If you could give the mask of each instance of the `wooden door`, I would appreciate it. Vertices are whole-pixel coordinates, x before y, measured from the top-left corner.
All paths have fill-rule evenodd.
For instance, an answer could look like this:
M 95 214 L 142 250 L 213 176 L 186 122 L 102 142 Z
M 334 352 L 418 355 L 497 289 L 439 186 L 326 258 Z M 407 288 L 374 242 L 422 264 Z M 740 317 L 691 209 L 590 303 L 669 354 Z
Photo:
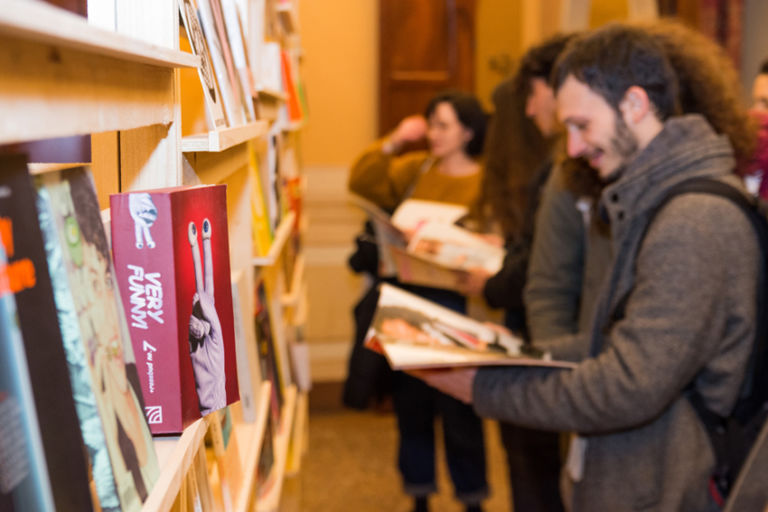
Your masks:
M 453 88 L 474 92 L 474 53 L 475 0 L 379 0 L 380 21 L 379 128 L 380 136 L 391 131 L 403 117 L 416 113 L 422 113 L 430 98 L 441 90 Z

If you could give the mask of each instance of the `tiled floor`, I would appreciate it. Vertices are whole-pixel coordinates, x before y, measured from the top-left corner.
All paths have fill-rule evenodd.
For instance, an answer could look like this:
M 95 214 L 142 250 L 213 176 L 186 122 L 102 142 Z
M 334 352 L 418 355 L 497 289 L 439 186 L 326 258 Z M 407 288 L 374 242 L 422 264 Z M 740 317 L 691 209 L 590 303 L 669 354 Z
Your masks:
M 372 412 L 356 412 L 343 409 L 339 403 L 340 386 L 331 384 L 316 385 L 310 395 L 309 450 L 303 461 L 300 474 L 285 481 L 280 512 L 314 512 L 357 511 L 408 512 L 412 501 L 402 493 L 399 475 L 395 467 L 397 438 L 394 415 Z M 484 503 L 486 512 L 509 511 L 509 491 L 503 452 L 495 425 L 489 421 L 486 425 L 489 477 L 493 495 Z M 452 490 L 441 451 L 438 451 L 439 485 L 440 492 L 431 499 L 431 511 L 459 512 L 463 510 L 452 498 Z

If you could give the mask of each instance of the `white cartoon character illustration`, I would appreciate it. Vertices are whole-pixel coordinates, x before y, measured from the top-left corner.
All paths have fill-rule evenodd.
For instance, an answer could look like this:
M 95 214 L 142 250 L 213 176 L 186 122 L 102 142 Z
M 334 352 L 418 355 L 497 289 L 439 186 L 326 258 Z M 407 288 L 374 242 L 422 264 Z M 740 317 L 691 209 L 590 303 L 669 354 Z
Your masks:
M 211 243 L 211 222 L 206 217 L 202 224 L 203 261 L 201 262 L 200 252 L 198 244 L 198 231 L 194 221 L 188 224 L 188 238 L 191 246 L 195 276 L 196 292 L 193 297 L 193 306 L 189 324 L 189 334 L 190 352 L 201 414 L 205 415 L 226 406 L 225 369 L 223 339 L 221 324 L 215 307 L 213 269 Z
M 129 211 L 134 223 L 135 236 L 137 249 L 142 249 L 146 241 L 146 246 L 151 249 L 156 245 L 150 233 L 150 228 L 157 219 L 158 212 L 149 193 L 131 193 L 129 196 Z

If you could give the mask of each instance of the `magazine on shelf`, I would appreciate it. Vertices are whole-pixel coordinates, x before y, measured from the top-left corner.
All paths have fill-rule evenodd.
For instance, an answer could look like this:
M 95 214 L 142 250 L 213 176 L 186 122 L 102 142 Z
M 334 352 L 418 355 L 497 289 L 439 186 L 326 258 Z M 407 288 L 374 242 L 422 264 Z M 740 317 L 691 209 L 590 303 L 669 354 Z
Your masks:
M 178 187 L 114 194 L 110 196 L 112 244 L 115 269 L 134 348 L 138 358 L 147 418 L 154 434 L 178 434 L 192 422 L 239 399 L 234 325 L 225 185 L 201 185 L 192 187 Z
M 38 217 L 43 235 L 56 307 L 84 441 L 93 465 L 93 475 L 99 495 L 101 509 L 108 510 L 139 511 L 159 476 L 159 468 L 151 436 L 142 408 L 143 404 L 134 355 L 122 310 L 95 188 L 88 167 L 78 167 L 35 175 Z
M 375 314 L 365 342 L 367 347 L 384 355 L 394 370 L 471 366 L 494 366 L 515 365 L 557 367 L 569 368 L 575 366 L 569 362 L 551 360 L 548 354 L 524 343 L 522 339 L 501 326 L 479 322 L 388 284 L 384 283 L 380 288 L 381 293 Z
M 187 34 L 192 53 L 200 57 L 200 65 L 197 70 L 205 98 L 205 105 L 209 131 L 227 127 L 227 123 L 223 108 L 219 86 L 215 77 L 209 49 L 204 36 L 193 0 L 177 0 L 182 20 Z
M 72 388 L 67 360 L 59 325 L 43 240 L 35 204 L 36 193 L 27 169 L 26 159 L 20 155 L 0 157 L 0 239 L 6 251 L 7 260 L 0 268 L 8 274 L 10 289 L 15 295 L 17 317 L 26 358 L 26 369 L 17 366 L 18 372 L 27 371 L 30 380 L 33 402 L 22 406 L 36 411 L 55 508 L 60 509 L 93 510 L 89 481 L 89 460 L 84 450 L 77 410 Z

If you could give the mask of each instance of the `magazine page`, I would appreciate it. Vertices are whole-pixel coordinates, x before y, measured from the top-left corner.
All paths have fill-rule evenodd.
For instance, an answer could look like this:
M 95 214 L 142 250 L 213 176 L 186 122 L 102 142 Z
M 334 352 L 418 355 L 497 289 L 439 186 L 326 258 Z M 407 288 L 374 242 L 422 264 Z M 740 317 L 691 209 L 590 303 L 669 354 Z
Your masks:
M 449 268 L 439 265 L 418 255 L 413 254 L 402 248 L 390 247 L 390 255 L 396 267 L 396 274 L 400 282 L 405 283 L 436 288 L 458 291 L 458 285 L 467 274 L 464 270 Z
M 481 323 L 390 285 L 382 283 L 378 306 L 366 339 L 366 346 L 385 355 L 393 369 L 406 369 L 494 365 L 528 365 L 558 367 L 572 367 L 573 363 L 552 361 L 547 354 L 529 345 L 524 345 L 523 340 L 501 326 Z
M 501 269 L 505 255 L 505 250 L 489 243 L 479 236 L 463 228 L 453 225 L 430 221 L 421 226 L 415 233 L 408 244 L 408 252 L 445 267 L 453 269 L 469 270 L 475 268 L 481 268 L 493 275 Z
M 391 277 L 397 275 L 397 264 L 391 253 L 390 247 L 406 248 L 406 241 L 405 234 L 391 222 L 390 215 L 377 205 L 361 196 L 354 194 L 350 194 L 350 201 L 356 206 L 362 209 L 366 214 L 373 224 L 379 259 L 379 272 L 382 277 Z
M 392 224 L 404 232 L 412 232 L 416 230 L 423 224 L 429 221 L 445 224 L 453 224 L 468 213 L 468 208 L 462 205 L 432 201 L 413 199 L 406 199 L 397 208 L 393 214 L 391 220 Z

